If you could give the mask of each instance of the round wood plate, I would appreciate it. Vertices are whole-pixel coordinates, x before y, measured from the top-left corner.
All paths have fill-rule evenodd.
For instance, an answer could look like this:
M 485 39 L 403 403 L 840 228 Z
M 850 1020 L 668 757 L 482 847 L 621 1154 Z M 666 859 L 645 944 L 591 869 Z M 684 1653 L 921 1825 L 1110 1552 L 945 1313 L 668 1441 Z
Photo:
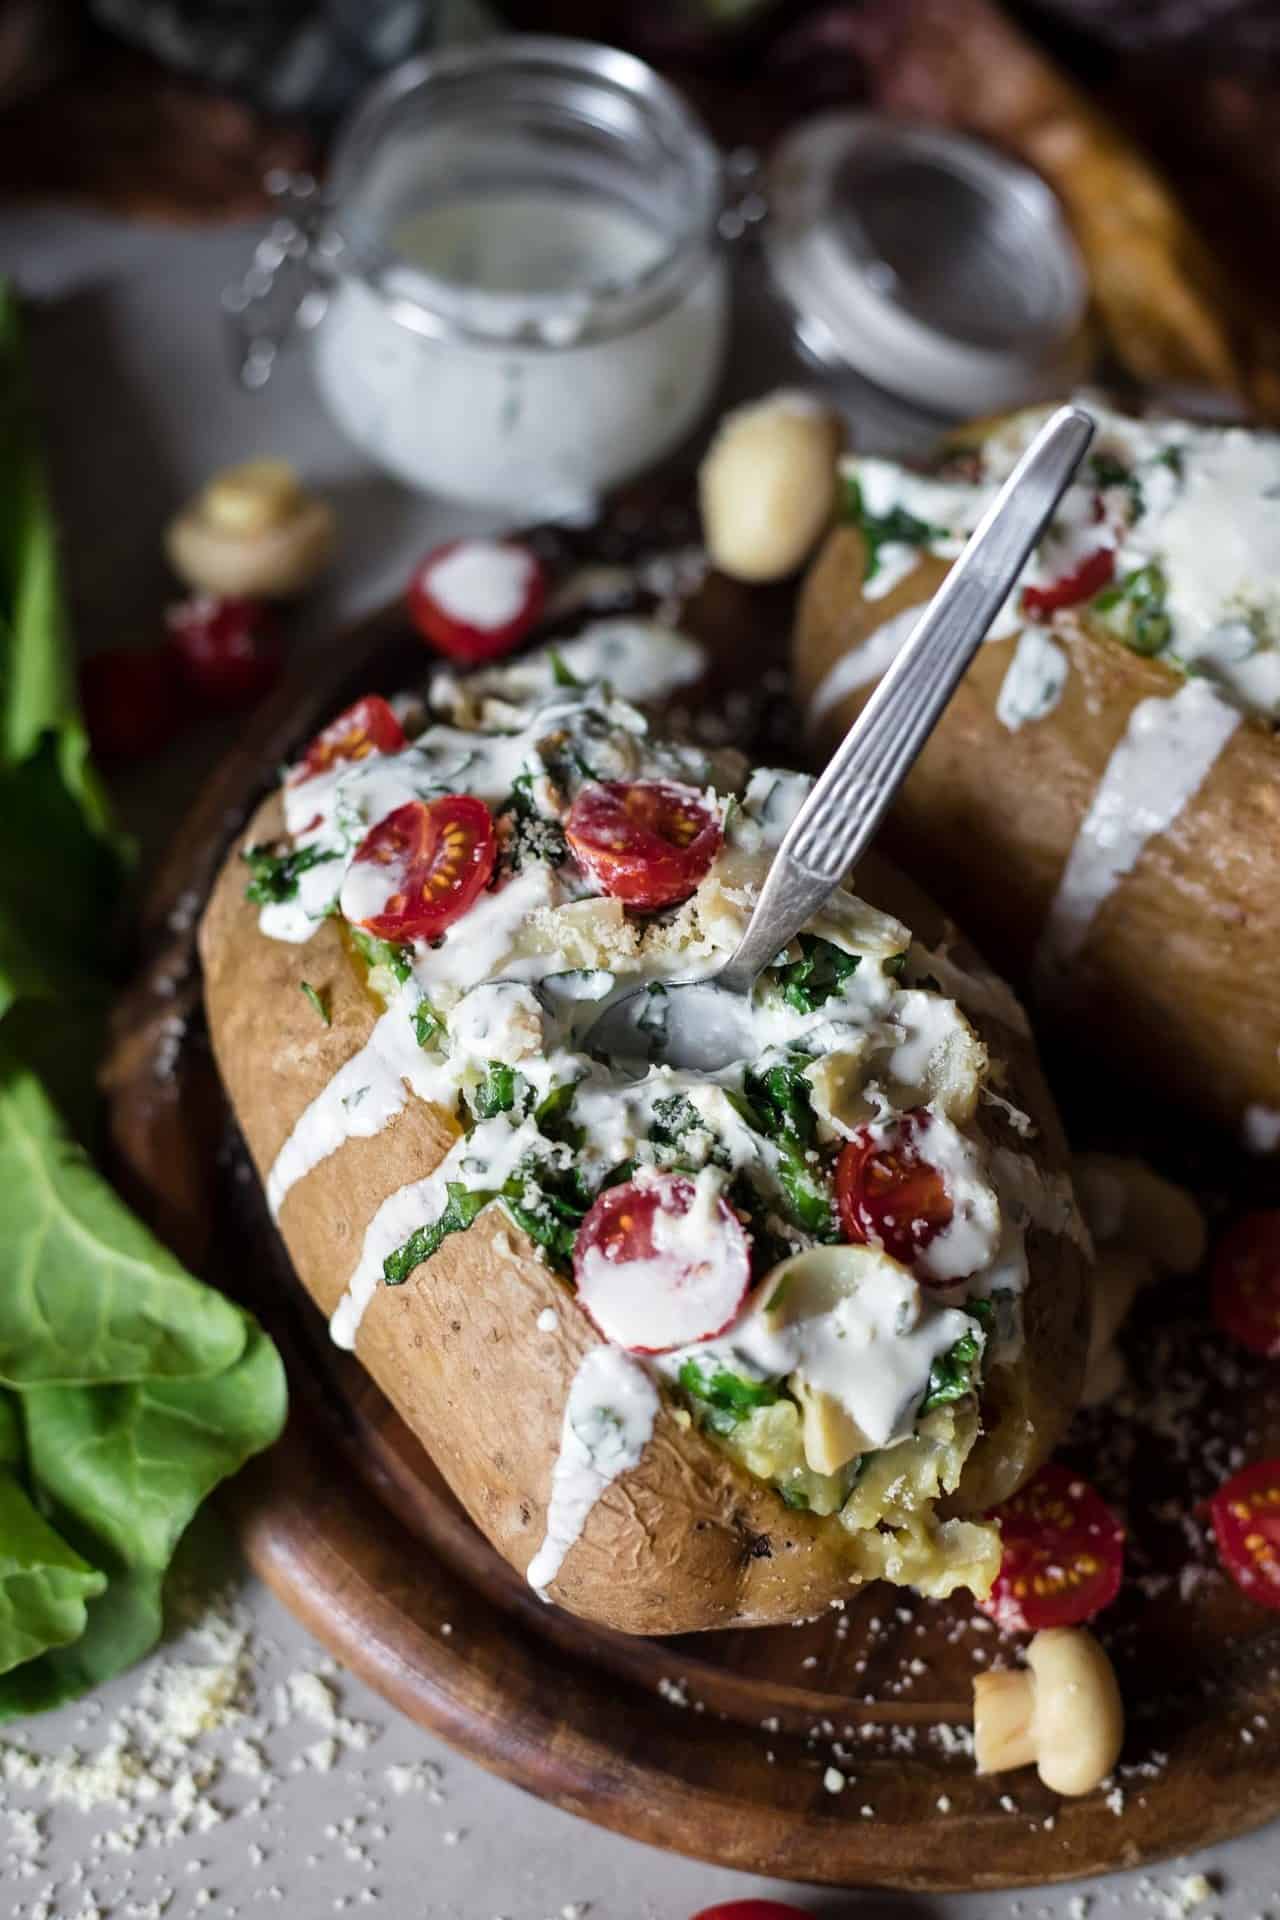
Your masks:
M 1130 1738 L 1115 1782 L 1081 1801 L 1059 1801 L 1030 1773 L 979 1780 L 966 1749 L 973 1672 L 1016 1653 L 962 1597 L 944 1605 L 875 1585 L 823 1619 L 794 1628 L 648 1641 L 597 1630 L 539 1602 L 468 1523 L 420 1446 L 351 1357 L 337 1350 L 295 1280 L 226 1107 L 204 1035 L 193 928 L 226 846 L 292 749 L 359 691 L 407 686 L 423 678 L 423 655 L 396 613 L 369 621 L 264 708 L 195 806 L 155 879 L 141 917 L 141 968 L 118 1010 L 106 1082 L 120 1185 L 195 1269 L 252 1304 L 283 1346 L 294 1395 L 288 1435 L 231 1490 L 233 1507 L 250 1562 L 319 1639 L 400 1708 L 493 1771 L 573 1811 L 636 1838 L 758 1873 L 820 1883 L 934 1890 L 1005 1888 L 1097 1873 L 1214 1843 L 1280 1814 L 1280 1637 L 1274 1620 L 1221 1579 L 1196 1506 L 1240 1458 L 1280 1451 L 1280 1420 L 1261 1365 L 1240 1363 L 1208 1328 L 1196 1287 L 1150 1300 L 1130 1339 L 1135 1392 L 1124 1407 L 1081 1421 L 1069 1457 L 1129 1514 L 1131 1581 L 1103 1623 L 1130 1707 Z M 683 623 L 712 649 L 711 714 L 777 749 L 776 681 L 790 611 L 786 594 L 747 592 L 713 576 L 682 607 Z M 575 543 L 559 560 L 608 559 L 643 533 L 644 520 Z M 682 528 L 668 513 L 660 537 L 671 544 Z

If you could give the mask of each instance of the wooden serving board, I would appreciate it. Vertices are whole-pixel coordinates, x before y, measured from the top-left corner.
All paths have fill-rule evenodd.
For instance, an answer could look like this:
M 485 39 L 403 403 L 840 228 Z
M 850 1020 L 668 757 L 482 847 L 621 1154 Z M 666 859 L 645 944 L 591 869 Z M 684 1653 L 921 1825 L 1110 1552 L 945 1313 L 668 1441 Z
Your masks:
M 1017 1653 L 964 1599 L 933 1604 L 878 1584 L 803 1627 L 647 1641 L 594 1629 L 537 1600 L 468 1523 L 420 1446 L 350 1355 L 338 1351 L 294 1277 L 221 1094 L 203 1027 L 194 925 L 226 847 L 291 751 L 361 690 L 392 691 L 423 679 L 424 656 L 397 612 L 347 635 L 264 709 L 198 801 L 156 877 L 142 914 L 140 971 L 119 1008 L 106 1081 L 121 1186 L 197 1270 L 252 1304 L 284 1348 L 294 1396 L 287 1437 L 235 1485 L 230 1499 L 251 1563 L 336 1656 L 422 1724 L 515 1783 L 629 1836 L 759 1873 L 842 1886 L 977 1890 L 1035 1884 L 1137 1864 L 1219 1841 L 1280 1814 L 1280 1627 L 1219 1575 L 1196 1506 L 1241 1459 L 1280 1451 L 1280 1419 L 1263 1365 L 1232 1354 L 1207 1323 L 1200 1287 L 1187 1285 L 1149 1301 L 1130 1338 L 1136 1389 L 1130 1409 L 1082 1419 L 1068 1455 L 1129 1516 L 1131 1580 L 1100 1628 L 1116 1659 L 1130 1711 L 1130 1739 L 1114 1785 L 1081 1801 L 1059 1801 L 1030 1773 L 978 1780 L 966 1749 L 973 1672 Z M 710 718 L 775 758 L 786 739 L 777 673 L 786 647 L 788 595 L 742 589 L 713 576 L 681 605 L 682 620 L 712 651 Z M 624 560 L 656 523 L 656 544 L 677 545 L 688 526 L 669 511 L 618 516 L 608 533 L 559 542 L 558 563 Z

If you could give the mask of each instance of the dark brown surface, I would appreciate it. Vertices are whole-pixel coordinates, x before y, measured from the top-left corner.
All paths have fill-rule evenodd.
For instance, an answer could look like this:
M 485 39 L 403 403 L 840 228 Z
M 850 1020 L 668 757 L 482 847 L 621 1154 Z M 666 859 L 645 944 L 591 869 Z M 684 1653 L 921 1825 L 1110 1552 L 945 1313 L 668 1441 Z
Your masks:
M 1129 1516 L 1132 1581 L 1104 1624 L 1131 1710 L 1118 1798 L 1060 1802 L 1029 1773 L 980 1781 L 959 1745 L 976 1666 L 1014 1653 L 963 1601 L 936 1605 L 878 1586 L 807 1627 L 646 1641 L 587 1627 L 537 1600 L 469 1525 L 419 1445 L 354 1360 L 330 1346 L 322 1320 L 298 1288 L 221 1099 L 199 1014 L 192 926 L 226 847 L 271 780 L 271 769 L 329 713 L 367 685 L 390 690 L 421 675 L 422 653 L 390 615 L 368 624 L 261 714 L 197 804 L 155 879 L 143 922 L 143 965 L 119 1012 L 108 1080 L 115 1145 L 130 1191 L 203 1272 L 249 1298 L 284 1346 L 295 1405 L 287 1439 L 233 1489 L 233 1506 L 251 1562 L 324 1643 L 396 1705 L 496 1772 L 567 1808 L 636 1838 L 759 1872 L 840 1885 L 979 1889 L 1071 1878 L 1209 1845 L 1280 1813 L 1280 1657 L 1273 1620 L 1217 1577 L 1196 1511 L 1238 1445 L 1251 1454 L 1280 1450 L 1280 1422 L 1262 1365 L 1241 1366 L 1206 1330 L 1198 1286 L 1151 1303 L 1133 1339 L 1139 1391 L 1132 1415 L 1096 1416 L 1079 1427 L 1070 1455 Z M 750 594 L 713 579 L 690 623 L 719 636 L 739 682 L 754 686 L 741 723 L 749 732 L 770 705 L 765 671 L 783 646 L 786 595 Z M 822 1784 L 833 1763 L 849 1781 L 840 1795 Z

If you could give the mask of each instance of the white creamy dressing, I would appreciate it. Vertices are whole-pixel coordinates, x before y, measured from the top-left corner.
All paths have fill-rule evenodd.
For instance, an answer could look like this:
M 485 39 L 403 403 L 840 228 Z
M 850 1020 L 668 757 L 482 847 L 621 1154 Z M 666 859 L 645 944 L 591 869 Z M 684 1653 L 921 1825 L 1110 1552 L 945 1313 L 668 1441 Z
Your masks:
M 426 571 L 423 580 L 433 599 L 452 620 L 484 632 L 508 627 L 524 610 L 538 567 L 531 553 L 520 545 L 487 539 L 465 539 L 458 542 Z
M 1132 710 L 1126 732 L 1113 753 L 1076 836 L 1041 935 L 1033 970 L 1040 989 L 1052 991 L 1081 951 L 1097 913 L 1122 878 L 1132 871 L 1148 841 L 1169 828 L 1199 789 L 1242 718 L 1239 710 L 1220 696 L 1206 680 L 1191 679 L 1172 696 L 1145 699 Z
M 576 1543 L 594 1506 L 614 1481 L 637 1466 L 651 1437 L 660 1406 L 658 1392 L 647 1370 L 615 1347 L 606 1345 L 590 1350 L 575 1374 L 565 1408 L 560 1449 L 554 1466 L 544 1540 L 526 1571 L 529 1585 L 543 1594 L 557 1575 L 570 1548 Z
M 1271 1154 L 1280 1149 L 1280 1111 L 1255 1102 L 1246 1107 L 1242 1123 L 1242 1135 L 1245 1146 L 1249 1151 L 1261 1155 Z
M 873 1261 L 874 1283 L 852 1288 L 833 1298 L 826 1289 L 794 1306 L 789 1292 L 780 1311 L 769 1310 L 776 1290 L 772 1281 L 765 1281 L 747 1312 L 727 1334 L 662 1356 L 656 1363 L 659 1372 L 675 1380 L 685 1362 L 694 1361 L 705 1375 L 719 1367 L 754 1380 L 796 1378 L 805 1386 L 829 1395 L 849 1415 L 869 1448 L 884 1448 L 909 1438 L 934 1362 L 974 1328 L 974 1319 L 955 1308 L 932 1303 L 909 1270 L 883 1257 Z M 777 1287 L 790 1286 L 785 1267 Z
M 422 1226 L 439 1218 L 445 1207 L 450 1182 L 474 1192 L 500 1188 L 527 1156 L 546 1157 L 549 1145 L 529 1118 L 514 1126 L 507 1115 L 478 1123 L 471 1133 L 460 1137 L 432 1173 L 397 1190 L 383 1201 L 366 1230 L 357 1263 L 330 1321 L 330 1336 L 339 1347 L 353 1348 L 363 1314 L 383 1277 L 384 1262 Z
M 656 621 L 620 616 L 595 620 L 575 636 L 560 642 L 552 649 L 540 649 L 493 668 L 482 668 L 460 678 L 448 671 L 436 675 L 429 690 L 432 706 L 457 718 L 473 711 L 485 695 L 498 695 L 506 703 L 521 703 L 553 693 L 556 685 L 556 659 L 576 679 L 585 683 L 605 681 L 621 700 L 657 701 L 701 678 L 706 662 L 702 647 L 682 634 Z
M 399 257 L 377 286 L 353 274 L 336 278 L 324 320 L 310 337 L 313 368 L 322 396 L 341 427 L 380 463 L 423 491 L 512 510 L 522 519 L 580 514 L 606 490 L 653 461 L 683 437 L 704 409 L 719 373 L 727 325 L 727 275 L 718 255 L 665 305 L 621 330 L 592 337 L 592 324 L 610 291 L 632 287 L 660 265 L 667 238 L 630 203 L 587 193 L 576 183 L 562 191 L 515 188 L 443 199 L 398 223 L 390 237 Z M 435 338 L 397 319 L 397 300 L 448 315 L 449 335 Z
M 299 1118 L 272 1165 L 266 1185 L 268 1203 L 275 1218 L 291 1188 L 351 1138 L 374 1138 L 402 1111 L 410 1091 L 420 1099 L 448 1105 L 453 1093 L 453 1079 L 443 1055 L 424 1051 L 417 1041 L 411 1019 L 418 995 L 406 987 L 375 1025 L 367 1043 L 340 1068 Z
M 807 709 L 807 727 L 812 734 L 829 713 L 860 688 L 879 680 L 900 653 L 923 615 L 924 605 L 915 605 L 895 615 L 877 627 L 858 645 L 839 656 L 825 674 L 812 695 Z
M 782 1152 L 738 1111 L 746 1070 L 842 1061 L 848 1083 L 886 1130 L 899 1108 L 930 1107 L 926 1155 L 944 1173 L 954 1218 L 925 1251 L 925 1269 L 951 1285 L 941 1299 L 883 1258 L 892 1281 L 798 1331 L 750 1333 L 755 1364 L 784 1379 L 800 1366 L 813 1388 L 836 1394 L 871 1446 L 904 1437 L 924 1396 L 934 1360 L 975 1324 L 955 1295 L 1018 1290 L 1026 1278 L 1024 1227 L 1034 1216 L 1009 1173 L 984 1166 L 978 1147 L 936 1108 L 974 1037 L 949 1000 L 903 983 L 897 969 L 911 936 L 901 923 L 840 890 L 811 924 L 815 933 L 858 958 L 858 966 L 815 1008 L 790 1005 L 777 990 L 756 997 L 740 1061 L 704 1077 L 654 1065 L 634 1076 L 581 1052 L 581 1037 L 613 994 L 715 968 L 730 949 L 809 781 L 759 769 L 727 816 L 725 845 L 689 903 L 651 922 L 629 920 L 615 902 L 583 894 L 581 877 L 528 850 L 435 944 L 415 943 L 410 971 L 364 1046 L 304 1112 L 268 1177 L 272 1208 L 347 1138 L 373 1136 L 402 1110 L 410 1091 L 462 1116 L 461 1102 L 500 1064 L 532 1095 L 462 1134 L 434 1172 L 388 1196 L 375 1214 L 331 1324 L 334 1341 L 350 1348 L 389 1258 L 445 1216 L 450 1186 L 491 1197 L 519 1174 L 522 1206 L 538 1213 L 541 1177 L 576 1166 L 591 1191 L 608 1171 L 632 1160 L 639 1184 L 675 1160 L 695 1175 L 695 1204 L 686 1214 L 655 1217 L 655 1264 L 688 1263 L 693 1281 L 683 1302 L 633 1274 L 610 1314 L 637 1348 L 690 1338 L 689 1328 L 732 1318 L 742 1281 L 741 1252 L 717 1215 L 728 1180 L 746 1174 L 783 1243 L 802 1250 L 811 1237 L 788 1221 Z M 512 704 L 510 685 L 481 698 L 482 716 L 506 718 L 506 733 L 433 725 L 399 756 L 373 756 L 285 790 L 286 814 L 300 841 L 335 848 L 332 873 L 341 876 L 379 801 L 401 805 L 407 788 L 439 791 L 446 781 L 500 806 L 518 773 L 530 774 L 534 799 L 546 788 L 539 744 L 551 737 L 633 778 L 659 773 L 706 783 L 705 759 L 649 741 L 643 716 L 599 687 L 559 687 L 532 684 L 533 711 Z M 610 1346 L 571 1402 L 541 1567 L 549 1581 L 601 1488 L 640 1457 L 656 1401 L 645 1369 Z M 569 1088 L 574 1147 L 547 1137 L 531 1110 L 554 1089 Z M 815 1121 L 839 1133 L 820 1073 L 809 1073 Z M 424 1051 L 414 1028 L 422 999 L 441 1026 Z M 678 1149 L 662 1141 L 672 1109 L 680 1110 Z
M 1051 639 L 1044 627 L 1029 625 L 1021 633 L 997 696 L 996 717 L 1008 731 L 1016 731 L 1025 723 L 1042 719 L 1058 705 L 1067 681 L 1069 665 L 1065 651 Z

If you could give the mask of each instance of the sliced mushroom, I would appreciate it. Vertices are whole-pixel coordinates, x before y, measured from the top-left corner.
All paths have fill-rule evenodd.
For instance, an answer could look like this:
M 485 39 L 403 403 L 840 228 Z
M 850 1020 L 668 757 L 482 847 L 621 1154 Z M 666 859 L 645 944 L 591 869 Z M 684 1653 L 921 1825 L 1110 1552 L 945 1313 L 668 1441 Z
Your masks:
M 1124 1740 L 1124 1711 L 1112 1664 L 1097 1640 L 1084 1628 L 1057 1628 L 1039 1632 L 1027 1647 L 1025 1669 L 981 1673 L 974 1680 L 975 1760 L 979 1774 L 994 1774 L 1034 1764 L 1043 1783 L 1058 1794 L 1075 1797 L 1092 1791 L 1113 1771 Z
M 726 415 L 699 470 L 699 488 L 704 540 L 714 565 L 739 580 L 760 582 L 783 578 L 801 565 L 832 516 L 837 490 L 837 462 L 844 436 L 840 418 L 807 393 L 783 391 Z
M 218 472 L 171 523 L 165 539 L 170 564 L 184 582 L 202 592 L 234 598 L 289 598 L 309 586 L 330 558 L 335 540 L 335 520 L 330 506 L 305 492 L 294 470 L 284 461 L 262 457 Z

